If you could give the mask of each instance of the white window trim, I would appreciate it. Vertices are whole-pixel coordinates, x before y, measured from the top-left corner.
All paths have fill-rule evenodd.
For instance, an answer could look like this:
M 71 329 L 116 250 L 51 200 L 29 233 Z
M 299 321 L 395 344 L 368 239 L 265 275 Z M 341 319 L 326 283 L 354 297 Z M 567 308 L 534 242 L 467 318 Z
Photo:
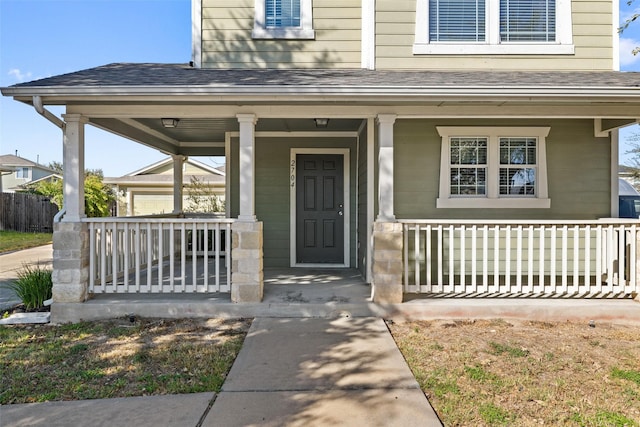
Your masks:
M 546 139 L 551 127 L 448 127 L 438 126 L 437 130 L 442 139 L 439 196 L 436 204 L 437 208 L 507 208 L 546 209 L 550 208 L 550 200 L 548 196 L 548 188 L 546 158 Z M 498 157 L 499 137 L 537 137 L 536 182 L 536 197 L 500 197 L 498 178 L 499 170 Z M 450 196 L 450 137 L 488 137 L 487 182 L 487 196 Z
M 486 0 L 486 42 L 429 42 L 429 0 L 417 0 L 416 9 L 415 40 L 413 47 L 413 54 L 420 55 L 436 54 L 443 55 L 483 54 L 498 55 L 521 55 L 525 54 L 538 55 L 570 55 L 575 53 L 572 34 L 571 0 L 556 0 L 556 41 L 547 43 L 537 42 L 500 42 L 499 27 L 499 2 Z
M 16 179 L 30 179 L 31 177 L 31 168 L 27 167 L 17 167 L 15 175 Z
M 312 9 L 312 0 L 300 0 L 301 16 L 301 27 L 266 28 L 265 21 L 265 0 L 255 0 L 254 15 L 254 27 L 252 33 L 252 39 L 315 39 L 315 32 L 313 28 Z

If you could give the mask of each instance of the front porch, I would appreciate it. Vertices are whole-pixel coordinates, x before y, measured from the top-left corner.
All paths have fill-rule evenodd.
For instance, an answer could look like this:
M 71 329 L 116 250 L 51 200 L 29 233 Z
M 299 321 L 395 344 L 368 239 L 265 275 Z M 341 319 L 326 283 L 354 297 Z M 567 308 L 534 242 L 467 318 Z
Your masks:
M 411 294 L 403 304 L 381 304 L 371 301 L 371 287 L 361 279 L 359 272 L 353 269 L 264 269 L 264 298 L 261 303 L 233 304 L 229 293 L 209 293 L 191 294 L 183 293 L 161 294 L 97 294 L 83 304 L 58 302 L 51 306 L 53 322 L 61 323 L 131 316 L 174 318 L 194 317 L 209 318 L 267 317 L 290 318 L 381 317 L 394 320 L 415 319 L 429 320 L 445 318 L 455 320 L 490 318 L 545 321 L 590 321 L 626 324 L 640 324 L 640 309 L 637 302 L 630 299 L 574 299 L 558 297 L 519 297 L 512 295 L 508 298 L 496 298 L 489 295 L 461 298 L 438 298 L 431 294 Z
M 54 312 L 87 312 L 103 298 L 122 298 L 122 307 L 109 307 L 114 314 L 141 311 L 123 300 L 172 300 L 166 309 L 157 307 L 158 314 L 189 314 L 207 300 L 240 303 L 222 312 L 246 313 L 293 305 L 307 315 L 330 315 L 347 303 L 339 293 L 315 308 L 309 288 L 271 302 L 269 293 L 278 287 L 264 277 L 271 268 L 339 267 L 359 273 L 358 282 L 370 284 L 353 313 L 398 313 L 412 306 L 432 312 L 414 301 L 458 301 L 438 298 L 408 300 L 407 296 L 516 296 L 518 303 L 505 298 L 505 310 L 517 310 L 524 297 L 543 297 L 544 306 L 556 298 L 637 298 L 640 282 L 638 221 L 618 221 L 618 129 L 636 122 L 639 100 L 636 78 L 619 73 L 566 75 L 559 73 L 462 73 L 453 81 L 448 73 L 417 72 L 389 73 L 260 70 L 200 70 L 178 65 L 137 65 L 108 66 L 2 90 L 33 107 L 63 130 L 65 212 L 54 233 Z M 87 219 L 84 208 L 85 128 L 90 124 L 169 154 L 173 162 L 173 218 Z M 187 156 L 225 156 L 225 218 L 183 218 L 184 163 Z M 141 86 L 132 85 L 127 77 L 141 72 L 150 79 Z M 44 105 L 66 105 L 66 113 L 59 120 Z

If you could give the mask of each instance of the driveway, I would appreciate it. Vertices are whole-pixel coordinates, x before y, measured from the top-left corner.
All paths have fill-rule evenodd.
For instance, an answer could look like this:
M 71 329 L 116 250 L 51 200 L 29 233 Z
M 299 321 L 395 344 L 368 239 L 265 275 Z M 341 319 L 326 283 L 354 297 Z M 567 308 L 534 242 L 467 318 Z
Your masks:
M 51 244 L 33 248 L 1 254 L 0 255 L 0 311 L 6 310 L 21 302 L 10 289 L 6 289 L 4 285 L 17 278 L 19 270 L 21 270 L 25 264 L 32 265 L 42 265 L 51 268 L 52 264 L 52 245 Z

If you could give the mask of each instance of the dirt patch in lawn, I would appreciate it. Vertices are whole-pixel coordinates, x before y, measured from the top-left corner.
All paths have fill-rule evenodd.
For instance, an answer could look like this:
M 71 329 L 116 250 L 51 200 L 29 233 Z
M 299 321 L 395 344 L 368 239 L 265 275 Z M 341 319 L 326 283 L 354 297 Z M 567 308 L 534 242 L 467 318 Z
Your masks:
M 606 324 L 527 322 L 494 320 L 472 321 L 421 321 L 402 323 L 389 322 L 390 329 L 422 389 L 446 426 L 539 425 L 611 426 L 638 426 L 640 422 L 640 327 L 622 326 Z
M 11 326 L 0 326 L 0 377 L 2 381 L 0 392 L 0 404 L 37 402 L 51 400 L 70 400 L 215 391 L 219 390 L 239 351 L 251 322 L 246 319 L 183 319 L 177 320 L 125 318 L 113 320 L 63 325 Z

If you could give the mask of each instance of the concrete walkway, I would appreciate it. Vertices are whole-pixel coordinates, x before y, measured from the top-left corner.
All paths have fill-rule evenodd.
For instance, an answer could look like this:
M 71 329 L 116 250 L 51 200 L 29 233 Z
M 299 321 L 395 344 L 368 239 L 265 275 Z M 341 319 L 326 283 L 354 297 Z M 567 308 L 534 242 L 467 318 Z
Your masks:
M 52 264 L 52 244 L 41 246 L 23 250 L 6 253 L 0 255 L 0 311 L 6 310 L 21 302 L 12 291 L 3 286 L 17 278 L 18 272 L 23 268 L 25 264 L 32 265 L 39 265 L 50 268 Z
M 440 426 L 440 422 L 414 378 L 391 336 L 383 320 L 375 318 L 291 319 L 258 318 L 254 320 L 246 341 L 203 426 L 211 427 L 268 426 Z
M 161 396 L 0 406 L 0 425 L 7 427 L 20 426 L 180 426 L 226 427 L 243 426 L 380 426 L 424 427 L 442 426 L 438 418 L 415 380 L 382 319 L 345 317 L 336 319 L 282 318 L 256 318 L 253 323 L 242 348 L 219 394 L 207 393 L 189 395 Z

